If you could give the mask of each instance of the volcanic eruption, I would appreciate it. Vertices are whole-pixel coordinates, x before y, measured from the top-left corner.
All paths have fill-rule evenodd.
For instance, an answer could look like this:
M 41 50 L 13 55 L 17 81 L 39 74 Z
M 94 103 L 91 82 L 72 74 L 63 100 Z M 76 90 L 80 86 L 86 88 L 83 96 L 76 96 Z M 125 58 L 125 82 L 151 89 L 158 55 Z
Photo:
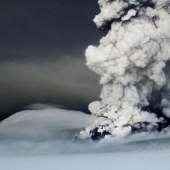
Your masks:
M 100 83 L 102 85 L 102 89 L 100 97 L 102 101 L 95 101 L 89 104 L 89 109 L 92 114 L 99 117 L 91 127 L 87 127 L 85 131 L 81 131 L 76 137 L 80 139 L 84 139 L 89 138 L 95 140 L 104 138 L 108 136 L 115 137 L 125 137 L 135 133 L 147 132 L 151 133 L 155 131 L 160 132 L 164 132 L 168 131 L 170 123 L 170 97 L 169 93 L 170 89 L 170 61 L 170 0 L 98 0 L 101 12 L 93 19 L 98 28 L 104 31 L 107 31 L 107 35 L 101 38 L 99 47 L 97 47 L 90 45 L 86 50 L 85 54 L 87 61 L 87 66 L 96 73 L 101 76 Z

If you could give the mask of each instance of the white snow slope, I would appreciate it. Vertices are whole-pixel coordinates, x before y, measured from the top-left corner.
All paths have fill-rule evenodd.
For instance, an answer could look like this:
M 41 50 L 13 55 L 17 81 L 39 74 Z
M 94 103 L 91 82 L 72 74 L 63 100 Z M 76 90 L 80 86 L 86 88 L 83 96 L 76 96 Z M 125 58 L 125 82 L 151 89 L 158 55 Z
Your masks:
M 69 170 L 73 169 L 82 170 L 86 169 L 93 170 L 113 169 L 120 170 L 128 169 L 127 170 L 159 169 L 164 170 L 169 169 L 170 161 L 169 162 L 170 154 L 170 139 L 168 134 L 163 136 L 158 136 L 155 134 L 151 136 L 146 134 L 140 134 L 140 135 L 125 139 L 118 139 L 114 141 L 105 140 L 98 142 L 76 142 L 72 139 L 76 133 L 93 122 L 95 118 L 92 116 L 81 113 L 83 112 L 70 111 L 54 108 L 45 108 L 41 110 L 28 110 L 17 113 L 0 123 L 0 167 L 4 170 L 17 170 L 21 169 L 28 170 L 39 170 L 37 169 L 46 170 Z

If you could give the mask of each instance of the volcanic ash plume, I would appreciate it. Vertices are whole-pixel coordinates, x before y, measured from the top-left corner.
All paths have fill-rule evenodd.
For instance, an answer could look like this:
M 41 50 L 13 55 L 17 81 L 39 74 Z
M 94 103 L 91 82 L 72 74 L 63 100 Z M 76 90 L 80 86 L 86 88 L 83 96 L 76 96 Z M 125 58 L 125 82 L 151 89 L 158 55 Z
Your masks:
M 93 46 L 89 46 L 86 51 L 87 66 L 93 71 L 101 76 L 100 84 L 102 84 L 101 101 L 92 102 L 89 106 L 91 113 L 99 117 L 93 125 L 80 133 L 77 137 L 80 138 L 90 138 L 94 140 L 104 138 L 109 136 L 114 137 L 125 137 L 133 133 L 158 131 L 161 132 L 166 132 L 170 123 L 170 97 L 169 93 L 170 87 L 169 85 L 170 59 L 170 0 L 98 0 L 101 12 L 93 19 L 99 29 L 108 31 L 107 35 L 100 40 L 100 45 L 97 47 Z

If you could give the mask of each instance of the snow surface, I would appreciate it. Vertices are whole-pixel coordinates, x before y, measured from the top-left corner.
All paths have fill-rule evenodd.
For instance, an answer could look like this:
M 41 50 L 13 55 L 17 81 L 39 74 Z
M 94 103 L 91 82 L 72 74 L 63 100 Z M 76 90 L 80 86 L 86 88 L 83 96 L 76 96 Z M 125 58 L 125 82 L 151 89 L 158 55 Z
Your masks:
M 74 169 L 82 170 L 87 169 L 93 170 L 114 169 L 122 170 L 126 169 L 130 170 L 137 169 L 135 170 L 152 169 L 156 170 L 160 169 L 164 170 L 169 169 L 170 161 L 169 162 L 170 152 L 170 135 L 161 136 L 157 136 L 157 134 L 143 134 L 137 135 L 128 139 L 118 139 L 114 141 L 106 140 L 102 140 L 99 142 L 77 142 L 73 140 L 74 135 L 80 131 L 80 130 L 94 122 L 95 118 L 91 115 L 87 115 L 81 112 L 62 110 L 64 109 L 50 108 L 44 108 L 41 110 L 28 110 L 19 112 L 0 123 L 0 165 L 3 170 L 16 170 L 20 169 L 29 170 L 39 169 L 44 170 L 50 170 L 57 169 L 61 170 Z
M 158 152 L 138 153 L 132 152 L 134 153 L 116 154 L 98 154 L 76 155 L 68 155 L 60 156 L 38 157 L 25 157 L 9 158 L 11 157 L 6 158 L 2 158 L 0 159 L 3 170 L 16 170 L 20 169 L 29 170 L 39 170 L 37 169 L 46 170 L 88 170 L 86 169 L 93 170 L 102 170 L 106 169 L 111 170 L 109 169 L 124 170 L 161 170 L 168 170 L 170 165 L 169 158 L 169 153 L 167 152 Z

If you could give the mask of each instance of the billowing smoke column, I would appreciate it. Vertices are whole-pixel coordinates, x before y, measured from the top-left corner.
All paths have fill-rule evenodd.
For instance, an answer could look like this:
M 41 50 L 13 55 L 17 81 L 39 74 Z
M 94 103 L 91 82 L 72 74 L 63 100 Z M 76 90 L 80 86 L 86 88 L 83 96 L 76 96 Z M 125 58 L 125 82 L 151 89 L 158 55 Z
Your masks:
M 89 109 L 93 115 L 100 117 L 96 121 L 92 127 L 88 128 L 80 133 L 77 138 L 90 138 L 94 140 L 103 138 L 109 135 L 116 137 L 124 137 L 133 133 L 159 131 L 166 131 L 170 123 L 170 114 L 169 89 L 169 82 L 168 78 L 170 70 L 168 68 L 170 57 L 170 0 L 99 0 L 98 2 L 100 7 L 101 13 L 94 18 L 94 21 L 99 29 L 108 31 L 107 35 L 100 40 L 100 45 L 97 47 L 89 46 L 86 51 L 87 66 L 92 70 L 101 76 L 100 82 L 103 86 L 101 94 L 101 101 L 97 101 L 93 102 L 89 105 Z

